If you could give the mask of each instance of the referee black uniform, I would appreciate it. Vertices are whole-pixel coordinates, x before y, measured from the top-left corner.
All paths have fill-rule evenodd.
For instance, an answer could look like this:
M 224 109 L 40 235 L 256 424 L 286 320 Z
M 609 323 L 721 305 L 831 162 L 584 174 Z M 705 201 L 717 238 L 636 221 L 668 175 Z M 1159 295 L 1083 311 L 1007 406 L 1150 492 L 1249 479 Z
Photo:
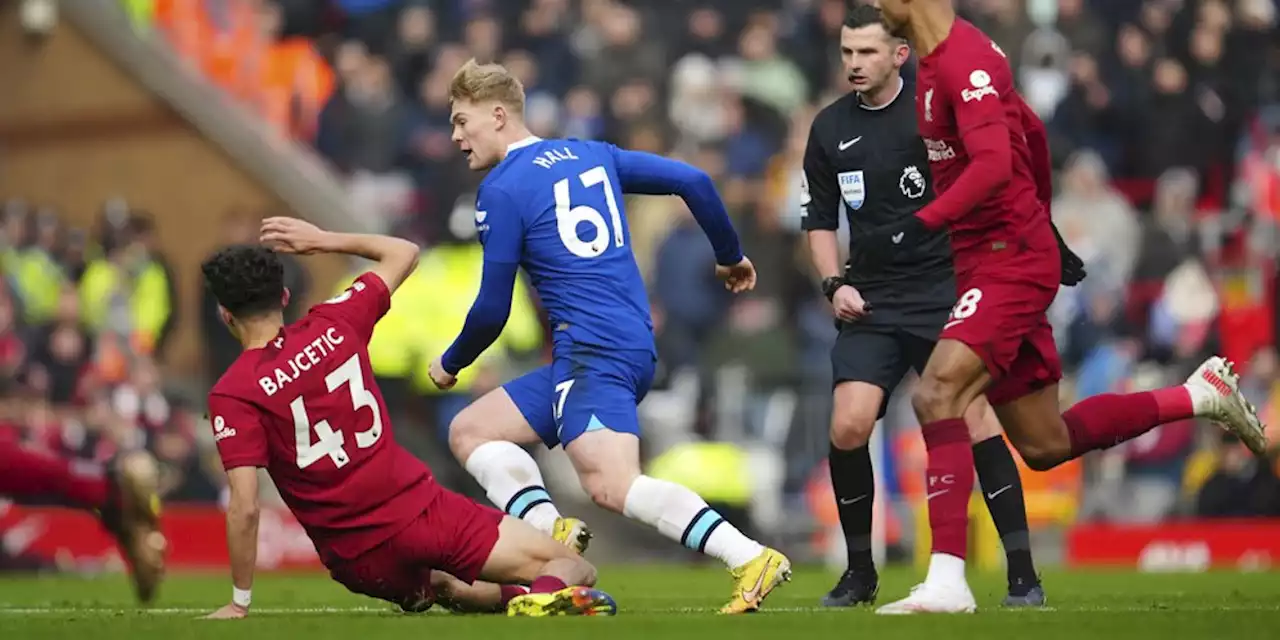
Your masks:
M 813 121 L 804 158 L 805 189 L 802 198 L 802 224 L 805 231 L 838 230 L 841 208 L 854 235 L 912 216 L 935 197 L 926 150 L 918 133 L 913 86 L 905 81 L 895 99 L 880 108 L 865 105 L 857 93 L 847 94 L 822 110 Z M 846 268 L 843 282 L 855 287 L 872 311 L 854 322 L 843 322 L 832 355 L 834 382 L 864 382 L 880 387 L 885 392 L 879 415 L 883 418 L 889 396 L 911 367 L 921 372 L 957 299 L 949 237 L 943 229 L 931 235 L 910 250 L 897 252 L 895 261 L 878 266 Z

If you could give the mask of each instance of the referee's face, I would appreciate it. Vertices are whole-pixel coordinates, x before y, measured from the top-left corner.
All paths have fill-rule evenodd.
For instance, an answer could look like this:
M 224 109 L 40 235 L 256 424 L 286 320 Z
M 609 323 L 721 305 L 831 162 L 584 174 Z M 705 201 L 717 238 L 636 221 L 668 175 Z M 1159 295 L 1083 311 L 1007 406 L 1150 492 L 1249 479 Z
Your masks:
M 883 26 L 877 24 L 856 28 L 843 27 L 841 31 L 841 54 L 847 78 L 855 91 L 865 94 L 874 94 L 884 87 L 894 78 L 900 65 L 899 59 L 899 47 L 904 47 L 900 41 L 890 36 Z

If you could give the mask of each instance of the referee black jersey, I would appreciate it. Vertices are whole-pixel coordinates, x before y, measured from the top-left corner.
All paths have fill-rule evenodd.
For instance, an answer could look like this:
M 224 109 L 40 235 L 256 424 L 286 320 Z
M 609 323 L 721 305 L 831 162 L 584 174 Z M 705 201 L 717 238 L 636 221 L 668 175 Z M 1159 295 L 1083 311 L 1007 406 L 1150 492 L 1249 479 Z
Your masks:
M 812 125 L 804 158 L 804 183 L 802 191 L 802 225 L 805 230 L 839 230 L 839 212 L 843 204 L 852 234 L 865 232 L 913 214 L 934 198 L 926 150 L 918 132 L 913 87 L 904 82 L 899 94 L 888 104 L 876 109 L 863 104 L 856 92 L 847 94 L 819 112 Z M 934 285 L 952 281 L 952 260 L 949 237 L 944 229 L 919 242 L 911 251 L 901 251 L 893 262 L 869 269 L 862 267 L 847 273 L 848 282 L 861 290 L 886 285 L 897 288 L 910 280 L 912 289 L 935 289 Z

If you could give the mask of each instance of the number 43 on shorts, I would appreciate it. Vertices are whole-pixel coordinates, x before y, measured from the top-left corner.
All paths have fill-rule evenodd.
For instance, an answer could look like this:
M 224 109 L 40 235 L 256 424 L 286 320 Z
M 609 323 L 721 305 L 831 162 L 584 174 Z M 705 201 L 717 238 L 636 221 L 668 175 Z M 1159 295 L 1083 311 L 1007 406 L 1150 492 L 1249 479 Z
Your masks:
M 981 289 L 973 288 L 966 291 L 962 294 L 953 308 L 944 329 L 957 325 L 961 323 L 968 318 L 973 316 L 977 312 L 979 303 L 982 299 L 983 295 Z

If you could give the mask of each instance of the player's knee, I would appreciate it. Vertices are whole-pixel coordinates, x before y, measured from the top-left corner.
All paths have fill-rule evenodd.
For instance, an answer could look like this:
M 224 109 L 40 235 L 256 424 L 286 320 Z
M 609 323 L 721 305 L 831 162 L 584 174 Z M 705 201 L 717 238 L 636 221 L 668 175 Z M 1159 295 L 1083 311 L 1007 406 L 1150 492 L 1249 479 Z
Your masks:
M 1051 443 L 1021 443 L 1015 446 L 1027 467 L 1037 472 L 1049 471 L 1069 459 L 1069 451 L 1065 451 L 1060 447 Z
M 870 411 L 852 411 L 840 412 L 833 415 L 830 434 L 831 443 L 838 449 L 845 451 L 850 451 L 867 445 L 878 416 L 875 408 Z
M 568 585 L 579 586 L 594 586 L 597 581 L 597 570 L 591 563 L 575 553 L 569 553 L 548 561 L 540 566 L 534 571 L 534 575 L 546 575 L 558 577 Z
M 634 478 L 625 478 L 618 474 L 613 474 L 601 471 L 580 474 L 581 485 L 597 506 L 618 513 L 623 512 L 627 493 Z
M 574 581 L 575 585 L 592 587 L 596 584 L 598 577 L 597 570 L 594 565 L 579 556 L 577 557 L 578 565 L 574 571 L 580 576 L 578 580 Z
M 926 375 L 921 378 L 912 394 L 912 405 L 918 415 L 923 419 L 932 420 L 963 416 L 967 408 L 967 399 L 962 397 L 964 388 L 963 384 L 945 375 Z
M 450 422 L 448 440 L 451 451 L 457 460 L 464 463 L 470 456 L 472 452 L 487 440 L 483 434 L 483 424 L 472 411 L 463 410 Z

